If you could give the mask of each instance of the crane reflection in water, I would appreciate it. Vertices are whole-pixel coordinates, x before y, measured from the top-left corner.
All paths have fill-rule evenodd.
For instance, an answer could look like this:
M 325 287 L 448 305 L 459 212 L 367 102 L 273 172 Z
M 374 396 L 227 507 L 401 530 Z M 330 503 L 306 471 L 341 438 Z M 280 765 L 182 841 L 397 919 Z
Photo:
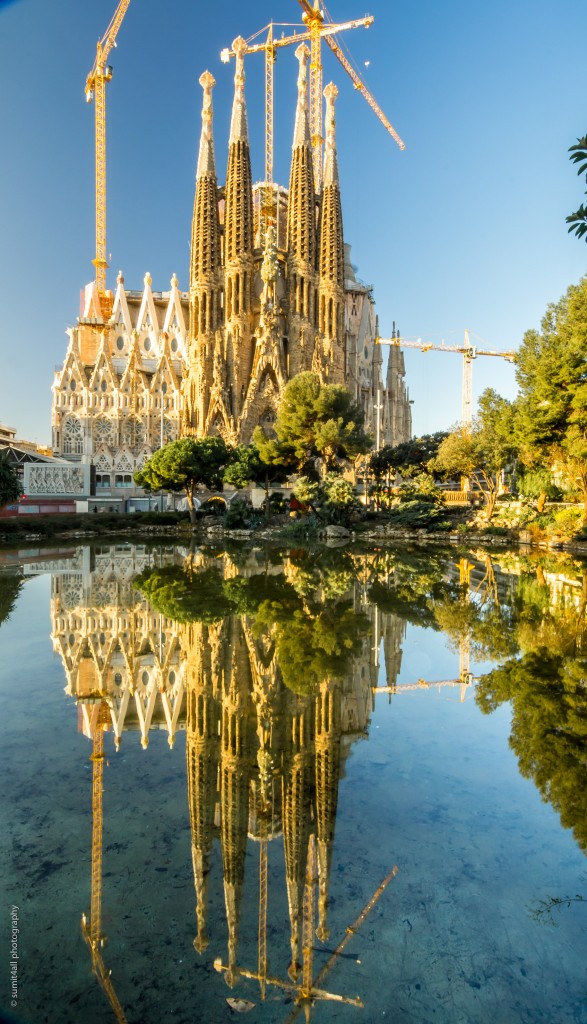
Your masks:
M 81 927 L 91 950 L 94 970 L 119 1021 L 126 1019 L 101 953 L 105 939 L 100 922 L 103 752 L 104 731 L 112 732 L 117 748 L 125 731 L 137 730 L 146 749 L 151 728 L 165 728 L 172 747 L 178 730 L 185 729 L 188 794 L 195 893 L 195 951 L 210 960 L 231 987 L 253 980 L 263 1001 L 271 988 L 296 1003 L 291 1019 L 322 998 L 361 1006 L 360 997 L 326 989 L 324 981 L 352 936 L 383 894 L 397 869 L 392 866 L 363 908 L 349 906 L 349 925 L 333 950 L 325 945 L 330 939 L 328 912 L 339 783 L 351 745 L 367 734 L 376 694 L 431 687 L 433 679 L 398 684 L 406 622 L 444 629 L 460 653 L 460 676 L 439 684 L 458 687 L 463 699 L 473 684 L 468 655 L 491 649 L 505 664 L 478 682 L 480 701 L 498 703 L 506 678 L 513 679 L 533 651 L 518 657 L 521 644 L 529 645 L 529 619 L 538 615 L 536 593 L 524 604 L 523 576 L 496 568 L 488 555 L 457 561 L 441 553 L 420 563 L 415 557 L 382 551 L 366 555 L 335 552 L 243 552 L 152 550 L 112 547 L 93 551 L 91 573 L 55 573 L 52 591 L 53 643 L 63 659 L 69 693 L 77 699 L 83 731 L 94 740 L 93 826 L 91 914 Z M 282 844 L 289 927 L 288 971 L 272 972 L 268 945 L 269 897 L 268 847 Z M 552 624 L 562 644 L 572 633 L 582 652 L 586 636 L 577 634 L 577 623 L 584 619 L 584 579 L 572 601 L 551 603 L 543 569 L 536 567 L 531 576 L 543 590 L 540 628 L 530 627 L 536 643 Z M 228 946 L 225 955 L 208 950 L 209 879 L 216 840 L 220 841 Z M 252 845 L 258 850 L 258 921 L 256 954 L 239 943 L 246 856 Z M 330 956 L 323 968 L 314 973 L 315 943 Z M 585 823 L 579 814 L 573 824 L 579 834 Z M 378 686 L 381 666 L 388 685 Z

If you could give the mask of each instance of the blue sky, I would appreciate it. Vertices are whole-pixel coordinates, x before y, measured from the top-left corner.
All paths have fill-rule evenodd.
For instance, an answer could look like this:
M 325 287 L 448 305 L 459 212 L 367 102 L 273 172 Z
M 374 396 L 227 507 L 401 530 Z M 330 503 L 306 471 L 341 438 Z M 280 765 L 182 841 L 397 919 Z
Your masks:
M 586 69 L 581 50 L 587 29 L 585 0 L 495 0 L 490 4 L 460 0 L 371 0 L 372 27 L 346 33 L 344 39 L 371 90 L 408 147 L 401 153 L 326 47 L 324 54 L 324 81 L 334 80 L 339 88 L 337 127 L 345 234 L 361 279 L 373 285 L 382 336 L 390 335 L 394 319 L 404 336 L 459 345 L 466 326 L 490 348 L 516 348 L 528 328 L 537 327 L 547 306 L 587 272 L 587 245 L 566 233 L 565 216 L 582 202 L 584 187 L 568 160 L 568 147 L 587 130 Z M 85 104 L 83 87 L 100 38 L 115 10 L 116 0 L 0 1 L 0 119 L 3 142 L 0 154 L 0 421 L 17 428 L 19 436 L 49 441 L 52 376 L 66 349 L 65 329 L 79 314 L 79 290 L 93 277 L 93 108 Z M 115 76 L 108 87 L 108 249 L 112 256 L 109 284 L 122 268 L 128 288 L 139 288 L 147 270 L 156 289 L 166 289 L 173 272 L 187 289 L 190 228 L 201 99 L 198 77 L 206 67 L 215 75 L 215 134 L 219 179 L 224 177 L 234 67 L 221 64 L 218 53 L 240 33 L 247 39 L 270 21 L 299 23 L 301 10 L 296 0 L 261 0 L 210 5 L 189 0 L 132 0 L 111 58 Z M 459 356 L 405 353 L 416 433 L 446 428 L 460 417 L 461 362 Z M 275 177 L 287 185 L 295 99 L 296 63 L 292 47 L 282 50 L 276 65 Z M 255 180 L 263 177 L 263 60 L 253 55 L 247 59 L 247 96 Z M 514 370 L 502 360 L 478 359 L 474 366 L 474 397 L 488 385 L 510 398 L 515 394 Z M 362 17 L 367 11 L 353 0 L 328 0 L 333 21 Z

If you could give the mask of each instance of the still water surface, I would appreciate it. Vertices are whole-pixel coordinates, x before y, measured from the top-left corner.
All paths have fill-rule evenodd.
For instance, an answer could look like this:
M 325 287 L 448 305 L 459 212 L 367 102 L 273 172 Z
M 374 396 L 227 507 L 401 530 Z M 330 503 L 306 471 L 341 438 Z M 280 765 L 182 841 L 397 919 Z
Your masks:
M 586 567 L 566 559 L 380 551 L 230 550 L 115 544 L 65 548 L 44 554 L 0 552 L 0 673 L 3 789 L 2 950 L 8 951 L 11 907 L 18 915 L 18 988 L 12 991 L 6 951 L 0 986 L 0 1006 L 25 1024 L 127 1021 L 131 1024 L 219 1024 L 244 1011 L 249 1022 L 303 1021 L 568 1024 L 587 1020 L 587 816 Z

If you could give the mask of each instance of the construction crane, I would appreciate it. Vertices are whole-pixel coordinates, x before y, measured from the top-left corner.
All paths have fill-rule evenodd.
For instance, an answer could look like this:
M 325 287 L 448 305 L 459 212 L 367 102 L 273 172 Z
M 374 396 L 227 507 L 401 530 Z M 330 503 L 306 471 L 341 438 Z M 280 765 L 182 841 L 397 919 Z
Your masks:
M 267 27 L 267 37 L 265 42 L 259 43 L 252 42 L 264 29 L 254 35 L 247 44 L 245 54 L 265 52 L 265 192 L 262 211 L 263 232 L 275 220 L 274 205 L 273 167 L 274 85 L 274 66 L 277 50 L 286 46 L 312 40 L 312 33 L 309 29 L 276 39 L 274 37 L 274 29 L 279 26 L 271 22 Z M 375 20 L 370 15 L 360 19 L 324 26 L 322 34 L 326 36 L 332 33 L 359 27 L 368 27 Z M 316 133 L 312 130 L 315 178 L 316 189 L 319 185 L 321 168 L 316 168 L 321 162 L 321 139 L 317 150 Z M 234 48 L 225 48 L 220 55 L 222 61 L 226 63 L 236 55 Z M 311 94 L 317 88 L 321 88 L 321 66 L 318 87 L 314 83 L 311 64 Z M 320 95 L 320 137 L 321 135 L 321 93 Z
M 391 338 L 375 338 L 376 344 L 415 349 L 425 352 L 432 350 L 441 352 L 458 353 L 463 354 L 462 401 L 462 419 L 463 431 L 470 432 L 472 424 L 472 361 L 479 356 L 500 357 L 512 362 L 515 358 L 515 352 L 483 349 L 477 348 L 471 344 L 468 329 L 464 330 L 464 345 L 448 345 L 422 341 L 421 339 L 413 340 L 404 339 L 394 328 Z
M 306 1022 L 310 1022 L 310 1015 L 311 1007 L 316 999 L 333 999 L 332 994 L 326 992 L 321 988 L 327 975 L 339 959 L 348 943 L 356 933 L 378 901 L 389 884 L 398 872 L 398 867 L 394 866 L 375 891 L 363 908 L 353 924 L 347 927 L 343 937 L 313 982 L 312 977 L 312 966 L 311 953 L 313 949 L 311 936 L 309 937 L 310 949 L 308 953 L 306 965 L 306 951 L 304 947 L 304 959 L 302 988 L 296 999 L 297 1005 L 284 1024 L 293 1024 L 303 1008 L 305 1014 Z M 355 1000 L 338 996 L 337 1001 L 348 1003 L 362 1007 L 364 1003 L 359 999 Z M 313 921 L 311 905 L 308 899 L 308 911 L 306 915 L 306 901 L 304 905 L 304 924 L 308 918 Z M 311 867 L 309 863 L 307 890 L 311 880 Z M 315 875 L 315 863 L 313 869 Z
M 356 88 L 360 91 L 402 150 L 406 146 L 395 131 L 360 77 L 347 60 L 333 37 L 336 33 L 360 27 L 369 27 L 375 19 L 370 15 L 338 24 L 326 22 L 316 0 L 313 8 L 310 3 L 300 0 L 303 11 L 302 20 L 306 26 L 301 32 L 275 39 L 274 35 L 275 23 L 268 24 L 266 41 L 259 43 L 253 42 L 264 28 L 249 39 L 245 54 L 265 52 L 265 213 L 264 222 L 266 227 L 273 215 L 273 136 L 274 114 L 274 83 L 273 68 L 278 48 L 309 41 L 311 49 L 310 70 L 310 126 L 313 149 L 315 188 L 319 191 L 322 174 L 322 80 L 321 39 L 324 38 L 351 78 Z M 235 55 L 234 49 L 225 48 L 219 56 L 225 64 Z
M 91 759 L 93 764 L 92 783 L 92 853 L 91 876 L 91 902 L 89 923 L 86 914 L 82 914 L 81 925 L 82 934 L 90 949 L 93 970 L 106 995 L 119 1024 L 127 1024 L 127 1020 L 111 981 L 110 972 L 105 966 L 101 951 L 106 943 L 106 938 L 102 931 L 101 922 L 103 823 L 103 780 L 104 758 L 104 731 L 110 720 L 110 712 L 107 702 L 102 700 L 100 704 L 97 719 L 94 726 L 93 749 Z
M 87 102 L 94 100 L 95 106 L 95 215 L 96 247 L 94 260 L 96 284 L 104 314 L 104 294 L 106 290 L 106 271 L 108 267 L 106 244 L 106 83 L 112 79 L 112 68 L 106 63 L 111 50 L 116 44 L 116 37 L 131 0 L 120 0 L 112 19 L 103 37 L 97 44 L 96 57 L 92 68 L 86 79 L 85 94 Z
M 310 78 L 310 120 L 314 157 L 314 172 L 318 188 L 320 184 L 322 171 L 321 160 L 321 148 L 323 143 L 322 130 L 322 82 L 321 39 L 324 35 L 327 44 L 351 78 L 356 89 L 360 91 L 386 129 L 402 151 L 406 145 L 393 128 L 361 78 L 344 55 L 339 45 L 325 29 L 328 25 L 324 19 L 324 14 L 320 7 L 319 0 L 314 0 L 314 6 L 307 0 L 298 0 L 303 10 L 302 20 L 306 22 L 310 31 L 311 49 Z
M 439 688 L 465 687 L 464 692 L 461 688 L 461 702 L 465 699 L 466 688 L 472 684 L 476 679 L 468 670 L 468 662 L 465 658 L 460 660 L 460 671 L 459 678 L 446 680 L 426 680 L 422 678 L 418 679 L 416 683 L 396 684 L 385 686 L 372 686 L 371 690 L 373 695 L 381 694 L 396 695 L 406 692 Z
M 302 931 L 303 959 L 301 984 L 267 975 L 266 950 L 259 954 L 259 969 L 255 972 L 239 966 L 231 968 L 218 957 L 214 962 L 214 969 L 220 973 L 232 969 L 237 976 L 259 982 L 262 999 L 265 999 L 266 984 L 293 994 L 296 1005 L 286 1024 L 291 1024 L 303 1010 L 307 1023 L 310 1019 L 311 1007 L 318 1000 L 330 1001 L 362 1008 L 364 1004 L 359 997 L 349 997 L 327 991 L 321 987 L 326 976 L 340 957 L 345 947 L 358 930 L 399 870 L 396 865 L 375 891 L 352 925 L 346 928 L 344 936 L 314 981 L 313 976 L 314 935 L 316 911 L 316 888 L 318 879 L 315 837 L 313 833 L 309 837 L 305 887 L 304 891 Z

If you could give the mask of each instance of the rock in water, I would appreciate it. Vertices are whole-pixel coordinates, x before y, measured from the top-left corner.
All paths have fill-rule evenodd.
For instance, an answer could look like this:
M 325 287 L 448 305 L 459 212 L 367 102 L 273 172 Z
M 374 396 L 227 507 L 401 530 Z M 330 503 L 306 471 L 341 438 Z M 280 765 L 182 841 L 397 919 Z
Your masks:
M 255 1007 L 255 1003 L 242 999 L 229 997 L 226 1000 L 230 1008 L 240 1013 L 245 1013 L 251 1011 Z

